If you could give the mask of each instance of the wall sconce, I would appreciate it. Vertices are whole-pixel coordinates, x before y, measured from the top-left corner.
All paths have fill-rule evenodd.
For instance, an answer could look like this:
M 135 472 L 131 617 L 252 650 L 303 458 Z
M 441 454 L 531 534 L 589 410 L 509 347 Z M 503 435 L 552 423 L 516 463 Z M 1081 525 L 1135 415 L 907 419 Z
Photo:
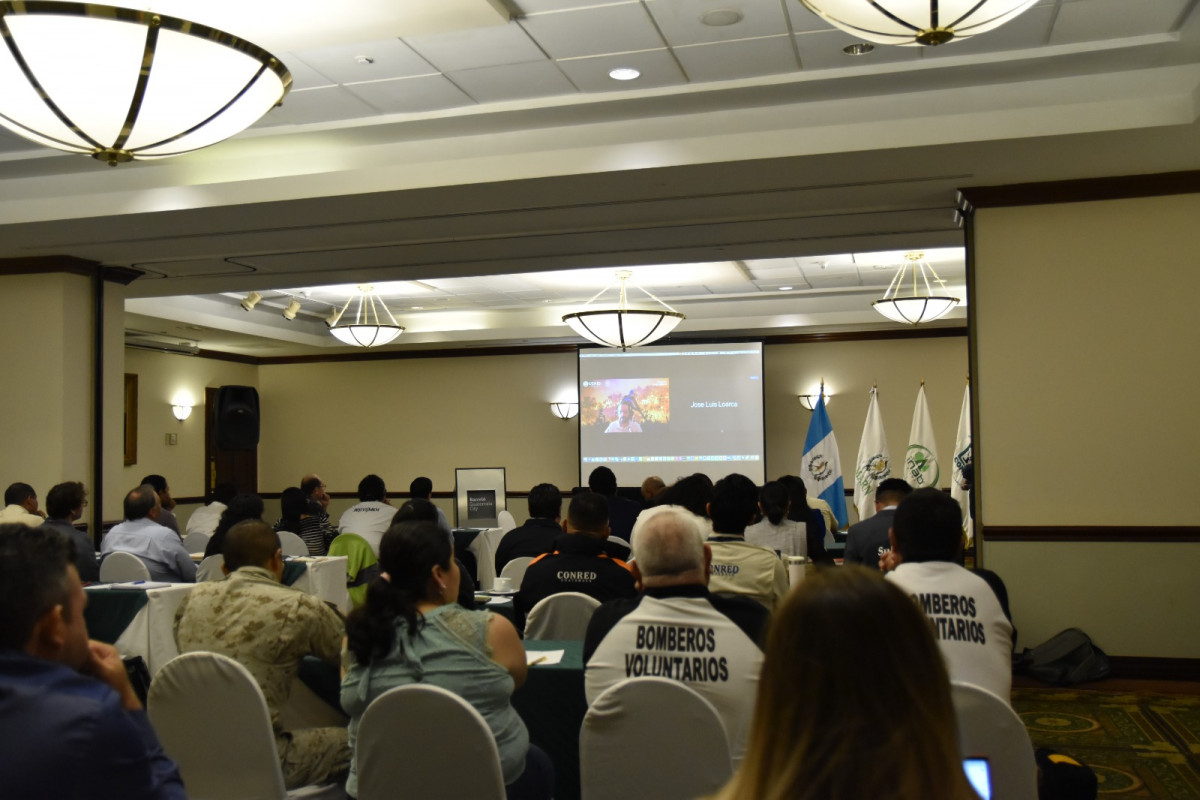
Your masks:
M 189 418 L 193 407 L 189 405 L 172 405 L 172 411 L 175 418 L 181 422 Z
M 301 304 L 298 299 L 292 298 L 291 301 L 283 311 L 282 314 L 285 319 L 292 322 L 301 308 Z
M 262 299 L 262 295 L 256 291 L 250 291 L 240 303 L 241 307 L 248 312 L 252 310 Z
M 578 415 L 579 411 L 579 402 L 552 402 L 549 404 L 552 412 L 556 417 L 565 420 L 572 418 Z
M 826 392 L 823 378 L 820 386 L 813 393 L 798 395 L 797 397 L 800 403 L 805 409 L 810 411 L 814 410 L 819 398 L 824 396 L 825 404 L 828 408 L 832 394 Z

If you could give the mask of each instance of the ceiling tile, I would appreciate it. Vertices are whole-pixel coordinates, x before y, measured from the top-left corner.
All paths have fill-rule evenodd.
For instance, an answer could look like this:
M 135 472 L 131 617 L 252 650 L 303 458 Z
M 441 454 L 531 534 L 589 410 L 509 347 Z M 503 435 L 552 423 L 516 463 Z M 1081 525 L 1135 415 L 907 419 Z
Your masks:
M 574 59 L 559 61 L 558 66 L 582 92 L 608 92 L 643 89 L 686 84 L 687 79 L 668 50 L 658 50 Z M 618 81 L 609 77 L 609 71 L 618 67 L 638 69 L 642 76 L 632 81 Z
M 490 67 L 453 72 L 446 74 L 449 78 L 479 103 L 495 102 L 569 94 L 577 94 L 578 90 L 567 78 L 554 62 L 545 61 L 537 63 L 516 64 L 499 67 Z
M 811 11 L 798 0 L 787 0 L 783 4 L 784 12 L 791 23 L 792 32 L 798 33 L 816 31 L 826 31 L 832 29 L 831 25 L 819 16 Z
M 1188 0 L 1138 0 L 1134 3 L 1127 0 L 1088 0 L 1088 2 L 1065 3 L 1060 9 L 1050 40 L 1051 45 L 1111 38 L 1120 38 L 1170 31 L 1175 21 L 1180 15 Z
M 471 98 L 449 80 L 441 75 L 424 76 L 346 85 L 345 89 L 384 113 L 415 113 L 474 104 Z
M 281 105 L 271 110 L 262 120 L 263 124 L 304 124 L 346 119 L 355 119 L 373 115 L 375 111 L 372 106 L 337 85 L 313 89 L 302 89 L 294 90 L 287 95 Z
M 287 52 L 278 55 L 293 77 L 292 90 L 307 89 L 335 85 L 336 82 L 314 69 L 302 60 L 298 54 Z
M 678 47 L 673 50 L 691 82 L 701 82 L 729 80 L 798 71 L 799 67 L 791 36 L 776 36 L 765 38 L 742 40 Z
M 922 54 L 920 48 L 879 45 L 870 53 L 860 56 L 850 56 L 843 52 L 843 47 L 861 41 L 840 30 L 828 29 L 821 31 L 797 34 L 795 38 L 799 49 L 802 67 L 806 70 L 838 68 L 865 68 L 882 63 L 909 62 L 918 60 Z
M 556 59 L 571 58 L 621 52 L 660 49 L 666 45 L 641 3 L 630 3 L 532 15 L 520 20 L 520 24 L 549 55 Z
M 418 54 L 440 71 L 448 72 L 511 64 L 546 60 L 546 56 L 519 25 L 513 22 L 503 27 L 491 27 L 450 32 L 427 36 L 406 38 L 405 42 Z
M 438 71 L 397 38 L 379 41 L 300 51 L 295 54 L 306 64 L 335 83 L 349 83 L 432 74 Z M 361 56 L 373 59 L 373 63 L 360 63 L 357 59 Z
M 646 5 L 670 45 L 677 46 L 788 34 L 789 30 L 779 0 L 743 0 L 739 2 L 726 4 L 716 3 L 712 0 L 647 0 Z M 742 19 L 735 24 L 723 26 L 709 26 L 700 21 L 705 12 L 719 10 L 734 10 L 742 14 Z
M 516 0 L 516 4 L 525 15 L 537 13 L 558 11 L 591 7 L 635 4 L 640 0 Z

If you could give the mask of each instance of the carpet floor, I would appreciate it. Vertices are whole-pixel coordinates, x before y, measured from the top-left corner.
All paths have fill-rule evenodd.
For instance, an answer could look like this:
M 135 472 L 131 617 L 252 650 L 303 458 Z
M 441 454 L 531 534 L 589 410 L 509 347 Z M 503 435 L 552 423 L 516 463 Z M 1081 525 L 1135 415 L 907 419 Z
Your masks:
M 1143 798 L 1193 800 L 1200 798 L 1200 695 L 1181 695 L 1152 692 L 1101 691 L 1090 689 L 1014 688 L 1012 705 L 1026 725 L 1035 748 L 1045 746 L 1088 764 L 1098 775 L 1100 798 Z

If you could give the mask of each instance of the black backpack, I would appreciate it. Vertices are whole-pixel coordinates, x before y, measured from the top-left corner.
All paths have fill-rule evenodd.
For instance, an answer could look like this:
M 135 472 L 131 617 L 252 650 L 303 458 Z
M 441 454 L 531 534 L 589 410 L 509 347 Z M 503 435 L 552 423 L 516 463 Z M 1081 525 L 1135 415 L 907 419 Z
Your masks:
M 1045 642 L 1033 648 L 1026 648 L 1016 660 L 1014 671 L 1047 683 L 1062 686 L 1103 679 L 1111 674 L 1111 664 L 1108 656 L 1093 643 L 1086 633 L 1077 628 L 1069 628 L 1055 635 Z

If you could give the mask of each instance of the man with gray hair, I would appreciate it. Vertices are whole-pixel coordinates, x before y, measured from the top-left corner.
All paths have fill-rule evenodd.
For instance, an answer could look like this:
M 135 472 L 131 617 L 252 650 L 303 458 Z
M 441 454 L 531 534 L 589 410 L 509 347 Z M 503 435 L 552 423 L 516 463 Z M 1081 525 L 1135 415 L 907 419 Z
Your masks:
M 594 613 L 586 633 L 584 649 L 586 695 L 589 705 L 606 689 L 627 677 L 656 676 L 679 681 L 696 691 L 713 704 L 725 724 L 735 765 L 744 753 L 762 661 L 762 643 L 769 615 L 761 604 L 744 596 L 722 597 L 711 594 L 707 587 L 712 551 L 703 538 L 701 521 L 683 508 L 672 508 L 659 512 L 642 527 L 634 541 L 632 567 L 641 597 L 604 602 Z

